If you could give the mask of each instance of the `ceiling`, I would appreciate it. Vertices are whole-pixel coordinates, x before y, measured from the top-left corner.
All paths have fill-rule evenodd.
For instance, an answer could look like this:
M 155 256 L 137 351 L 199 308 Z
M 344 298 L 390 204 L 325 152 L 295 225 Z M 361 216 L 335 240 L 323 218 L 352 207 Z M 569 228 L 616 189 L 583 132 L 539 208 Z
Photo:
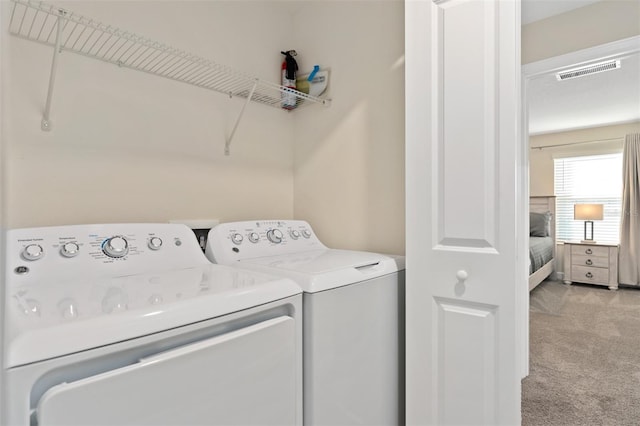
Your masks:
M 533 135 L 625 123 L 640 120 L 640 52 L 621 60 L 621 69 L 614 70 L 563 81 L 557 81 L 555 74 L 538 77 L 531 80 L 528 89 L 529 125 L 529 134 Z M 597 0 L 522 0 L 522 25 L 563 13 L 597 2 Z
M 529 117 L 529 131 L 531 135 L 618 124 L 640 120 L 640 53 L 621 59 L 621 68 L 614 70 L 567 80 L 557 81 L 555 74 L 545 75 L 531 80 L 528 93 Z

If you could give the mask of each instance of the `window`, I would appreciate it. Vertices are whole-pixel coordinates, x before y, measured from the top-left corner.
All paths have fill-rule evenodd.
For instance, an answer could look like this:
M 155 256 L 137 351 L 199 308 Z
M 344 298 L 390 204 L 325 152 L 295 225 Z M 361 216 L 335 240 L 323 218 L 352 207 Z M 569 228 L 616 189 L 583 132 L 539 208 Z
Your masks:
M 574 220 L 573 215 L 574 205 L 582 203 L 604 204 L 603 221 L 594 221 L 594 240 L 598 242 L 618 243 L 621 211 L 622 185 L 622 153 L 617 154 L 564 158 L 554 159 L 554 167 L 556 206 L 556 232 L 558 240 L 577 241 L 584 239 L 584 221 Z

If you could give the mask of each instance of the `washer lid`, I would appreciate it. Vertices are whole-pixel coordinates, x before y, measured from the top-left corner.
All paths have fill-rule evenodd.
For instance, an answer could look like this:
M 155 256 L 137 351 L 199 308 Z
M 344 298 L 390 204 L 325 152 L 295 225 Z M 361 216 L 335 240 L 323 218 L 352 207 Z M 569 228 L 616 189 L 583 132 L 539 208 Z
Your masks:
M 311 293 L 330 289 L 363 281 L 399 271 L 404 268 L 404 258 L 399 256 L 391 256 L 375 253 L 334 249 L 320 249 L 274 256 L 246 259 L 236 262 L 238 266 L 267 272 L 294 279 L 300 286 L 304 292 Z
M 302 291 L 293 281 L 220 265 L 207 265 L 152 273 L 106 278 L 91 278 L 75 281 L 42 282 L 12 286 L 7 292 L 6 359 L 7 367 L 14 367 L 114 343 L 225 315 L 298 294 Z

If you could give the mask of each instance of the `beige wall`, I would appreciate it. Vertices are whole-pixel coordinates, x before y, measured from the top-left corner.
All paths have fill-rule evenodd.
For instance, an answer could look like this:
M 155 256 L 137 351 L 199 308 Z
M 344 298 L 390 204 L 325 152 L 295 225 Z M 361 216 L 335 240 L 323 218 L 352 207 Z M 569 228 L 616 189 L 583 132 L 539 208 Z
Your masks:
M 60 6 L 209 58 L 273 82 L 279 82 L 280 50 L 297 48 L 301 74 L 316 64 L 331 68 L 330 93 L 334 103 L 328 108 L 314 106 L 290 113 L 254 104 L 248 106 L 233 143 L 230 158 L 223 155 L 224 142 L 242 105 L 240 100 L 71 54 L 60 56 L 52 108 L 53 131 L 47 133 L 40 130 L 51 61 L 51 49 L 10 36 L 3 53 L 8 63 L 10 88 L 3 95 L 8 105 L 7 221 L 11 228 L 79 223 L 167 221 L 173 219 L 218 219 L 225 221 L 259 218 L 296 218 L 309 220 L 325 242 L 330 246 L 398 253 L 404 253 L 404 21 L 402 0 L 382 1 L 236 2 L 143 2 L 56 2 Z
M 618 40 L 640 35 L 640 1 L 634 0 L 605 0 L 549 18 L 523 26 L 522 31 L 522 63 L 525 64 Z
M 309 220 L 324 241 L 330 246 L 351 249 L 359 249 L 404 254 L 404 6 L 402 0 L 388 1 L 328 1 L 306 2 L 295 18 L 295 29 L 299 45 L 304 47 L 299 58 L 305 70 L 316 64 L 331 68 L 330 96 L 333 100 L 331 108 L 300 111 L 295 117 L 294 214 L 297 218 Z
M 230 157 L 223 156 L 224 142 L 243 103 L 220 94 L 67 53 L 60 56 L 52 107 L 53 131 L 40 131 L 40 121 L 46 97 L 52 52 L 50 48 L 10 36 L 3 53 L 8 65 L 8 89 L 2 93 L 6 101 L 8 168 L 6 185 L 8 205 L 7 220 L 10 228 L 80 223 L 167 221 L 171 219 L 192 219 L 215 218 L 224 221 L 257 218 L 291 218 L 293 214 L 293 114 L 256 104 L 248 107 L 232 144 Z M 291 45 L 290 29 L 276 23 L 287 19 L 279 2 L 123 2 L 104 2 L 56 2 L 73 11 L 189 51 L 268 80 L 278 82 L 281 61 L 279 51 Z

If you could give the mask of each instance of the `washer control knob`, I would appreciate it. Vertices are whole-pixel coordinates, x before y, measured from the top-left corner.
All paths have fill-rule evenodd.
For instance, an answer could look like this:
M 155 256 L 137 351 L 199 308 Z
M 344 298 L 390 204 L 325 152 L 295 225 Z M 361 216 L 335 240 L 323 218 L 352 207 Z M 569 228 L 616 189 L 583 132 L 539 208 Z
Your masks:
M 63 244 L 60 249 L 60 254 L 66 258 L 70 258 L 74 257 L 78 255 L 80 249 L 78 244 L 74 242 L 69 242 L 64 244 Z
M 310 238 L 312 234 L 310 233 L 312 232 L 306 229 L 305 228 L 302 232 L 302 236 L 307 239 L 309 239 Z
M 300 232 L 297 230 L 291 230 L 290 233 L 291 238 L 295 240 L 297 240 L 300 236 Z
M 105 254 L 110 257 L 117 258 L 122 258 L 128 253 L 129 249 L 128 243 L 126 239 L 122 236 L 114 236 L 104 241 L 102 249 Z
M 24 248 L 22 252 L 22 256 L 25 260 L 32 261 L 38 260 L 43 257 L 44 251 L 42 247 L 38 244 L 29 244 Z
M 283 238 L 283 235 L 281 231 L 277 229 L 272 229 L 267 232 L 267 237 L 270 242 L 277 244 L 281 243 Z
M 148 247 L 152 250 L 159 250 L 161 247 L 163 243 L 162 239 L 158 237 L 151 237 L 148 241 Z
M 231 240 L 234 244 L 238 245 L 242 243 L 243 239 L 243 237 L 242 235 L 238 233 L 235 233 L 231 235 Z
M 253 243 L 258 243 L 260 238 L 258 233 L 254 232 L 251 232 L 248 236 L 249 241 Z

